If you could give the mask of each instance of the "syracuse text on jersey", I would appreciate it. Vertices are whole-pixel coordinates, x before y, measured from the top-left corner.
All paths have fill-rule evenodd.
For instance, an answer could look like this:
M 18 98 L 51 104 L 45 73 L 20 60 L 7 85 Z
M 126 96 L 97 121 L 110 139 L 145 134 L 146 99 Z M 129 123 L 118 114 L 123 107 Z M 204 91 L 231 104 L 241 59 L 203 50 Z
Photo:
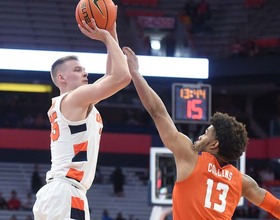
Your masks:
M 210 163 L 208 165 L 208 172 L 209 172 L 217 176 L 225 178 L 229 180 L 231 180 L 232 176 L 232 172 L 229 171 L 225 169 L 221 169 L 223 170 L 217 168 L 214 164 Z

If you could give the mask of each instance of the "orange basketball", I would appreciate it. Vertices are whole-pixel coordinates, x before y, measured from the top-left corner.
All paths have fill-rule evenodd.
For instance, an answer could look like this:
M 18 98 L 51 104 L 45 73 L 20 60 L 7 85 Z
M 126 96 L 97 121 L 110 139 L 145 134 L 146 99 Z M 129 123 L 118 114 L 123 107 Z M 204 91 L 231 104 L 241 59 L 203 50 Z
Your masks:
M 90 26 L 92 26 L 91 18 L 94 18 L 96 23 L 99 28 L 103 29 L 107 29 L 111 27 L 115 21 L 116 19 L 116 12 L 117 14 L 115 3 L 111 0 L 80 0 L 78 4 L 77 5 L 75 15 L 77 23 L 83 26 L 82 21 L 83 19 Z

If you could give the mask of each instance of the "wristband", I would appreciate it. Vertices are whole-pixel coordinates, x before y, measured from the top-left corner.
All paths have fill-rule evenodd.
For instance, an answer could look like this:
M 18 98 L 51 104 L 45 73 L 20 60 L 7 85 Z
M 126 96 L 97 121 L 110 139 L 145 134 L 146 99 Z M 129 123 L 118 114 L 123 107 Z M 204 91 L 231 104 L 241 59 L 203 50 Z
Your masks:
M 261 208 L 269 212 L 274 216 L 279 219 L 280 219 L 280 200 L 278 199 L 269 192 L 267 191 L 264 198 L 262 202 L 259 206 Z

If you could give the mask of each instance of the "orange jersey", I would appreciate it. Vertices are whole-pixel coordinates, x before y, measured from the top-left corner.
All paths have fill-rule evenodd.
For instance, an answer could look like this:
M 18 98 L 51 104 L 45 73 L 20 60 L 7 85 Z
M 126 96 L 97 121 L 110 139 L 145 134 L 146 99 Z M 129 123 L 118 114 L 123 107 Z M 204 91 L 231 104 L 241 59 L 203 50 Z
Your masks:
M 176 220 L 207 220 L 230 220 L 238 204 L 242 194 L 242 175 L 240 171 L 231 164 L 221 167 L 214 156 L 205 152 L 199 154 L 197 163 L 191 175 L 183 180 L 175 183 L 173 191 L 173 219 Z

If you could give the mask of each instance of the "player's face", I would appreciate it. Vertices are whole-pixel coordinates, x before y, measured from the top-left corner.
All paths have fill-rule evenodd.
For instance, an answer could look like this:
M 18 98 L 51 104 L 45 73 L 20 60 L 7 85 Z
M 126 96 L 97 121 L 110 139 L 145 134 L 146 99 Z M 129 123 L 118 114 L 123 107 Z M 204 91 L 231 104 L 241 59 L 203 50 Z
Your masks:
M 204 134 L 200 136 L 199 136 L 198 140 L 194 142 L 194 149 L 197 151 L 204 151 L 209 152 L 209 148 L 215 141 L 215 130 L 213 126 L 211 124 L 206 130 Z
M 81 65 L 79 61 L 75 60 L 66 61 L 62 69 L 62 74 L 65 81 L 66 84 L 67 82 L 67 88 L 68 86 L 69 90 L 73 90 L 77 88 L 82 85 L 88 84 L 88 74 L 85 70 L 85 68 Z

